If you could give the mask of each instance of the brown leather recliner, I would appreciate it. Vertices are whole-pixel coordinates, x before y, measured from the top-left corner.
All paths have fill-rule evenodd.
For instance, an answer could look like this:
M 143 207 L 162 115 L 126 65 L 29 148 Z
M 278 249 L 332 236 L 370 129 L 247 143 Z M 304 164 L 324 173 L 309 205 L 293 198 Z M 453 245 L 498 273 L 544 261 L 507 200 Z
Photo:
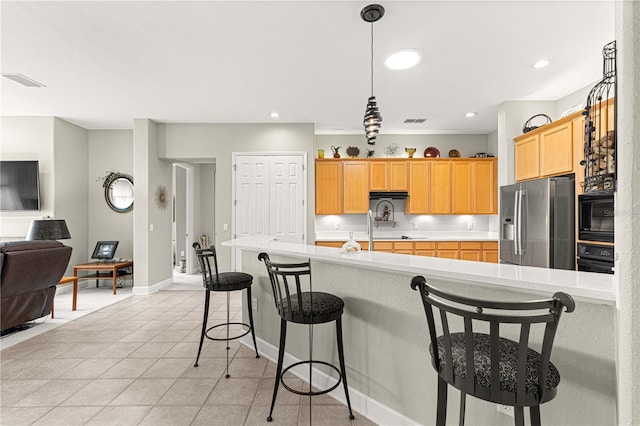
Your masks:
M 0 266 L 1 276 L 0 281 L 1 309 L 0 329 L 4 331 L 10 328 L 50 314 L 56 288 L 68 265 L 72 249 L 57 241 L 42 240 L 40 241 L 20 241 L 0 243 Z

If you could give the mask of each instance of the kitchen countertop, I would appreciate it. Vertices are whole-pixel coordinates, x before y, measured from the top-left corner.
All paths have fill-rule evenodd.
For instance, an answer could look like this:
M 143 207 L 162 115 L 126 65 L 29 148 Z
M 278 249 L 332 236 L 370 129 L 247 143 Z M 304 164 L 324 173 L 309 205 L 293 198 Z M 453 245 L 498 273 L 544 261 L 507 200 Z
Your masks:
M 499 264 L 467 261 L 379 252 L 362 251 L 354 254 L 345 254 L 338 248 L 326 247 L 279 241 L 270 236 L 251 236 L 223 242 L 221 245 L 256 252 L 264 251 L 269 253 L 310 259 L 358 267 L 408 274 L 418 274 L 430 277 L 505 288 L 513 290 L 540 292 L 548 295 L 558 291 L 566 292 L 574 297 L 587 299 L 591 303 L 611 305 L 615 303 L 614 282 L 614 275 Z
M 466 231 L 453 231 L 449 232 L 435 231 L 382 231 L 374 230 L 374 241 L 382 240 L 391 241 L 395 240 L 404 241 L 498 241 L 498 232 Z M 346 241 L 349 237 L 349 231 L 335 231 L 331 232 L 316 232 L 316 241 Z M 353 232 L 354 239 L 358 241 L 368 241 L 368 234 L 365 232 Z M 409 239 L 403 239 L 402 236 L 407 236 Z

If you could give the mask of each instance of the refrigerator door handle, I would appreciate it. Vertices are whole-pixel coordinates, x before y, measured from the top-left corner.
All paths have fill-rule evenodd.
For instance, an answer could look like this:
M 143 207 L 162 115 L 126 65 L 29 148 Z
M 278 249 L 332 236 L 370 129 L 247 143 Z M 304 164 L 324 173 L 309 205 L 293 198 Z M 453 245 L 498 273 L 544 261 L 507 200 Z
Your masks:
M 527 219 L 528 205 L 527 190 L 519 190 L 519 220 L 520 226 L 518 238 L 519 240 L 519 245 L 520 255 L 526 255 L 527 239 L 527 226 L 528 228 Z
M 514 225 L 515 229 L 514 242 L 514 253 L 516 256 L 520 254 L 519 244 L 520 230 L 520 212 L 519 207 L 520 205 L 519 200 L 520 202 L 519 195 L 520 191 L 516 189 L 514 199 Z

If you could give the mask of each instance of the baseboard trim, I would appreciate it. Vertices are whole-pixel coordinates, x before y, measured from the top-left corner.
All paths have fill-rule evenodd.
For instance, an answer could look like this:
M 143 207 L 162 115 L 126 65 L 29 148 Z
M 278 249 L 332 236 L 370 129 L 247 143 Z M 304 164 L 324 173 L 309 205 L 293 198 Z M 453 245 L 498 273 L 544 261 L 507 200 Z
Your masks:
M 170 286 L 173 282 L 172 277 L 157 283 L 150 286 L 136 286 L 134 282 L 132 289 L 132 295 L 149 295 L 166 288 Z
M 349 393 L 351 402 L 352 410 L 365 417 L 375 423 L 381 425 L 391 425 L 404 426 L 417 425 L 417 422 L 392 409 L 349 386 Z M 260 356 L 268 359 L 275 363 L 278 357 L 278 348 L 271 344 L 257 337 L 256 339 Z M 335 383 L 336 379 L 314 368 L 313 371 L 313 387 L 320 389 L 326 389 Z M 308 366 L 304 365 L 293 368 L 289 371 L 307 383 L 309 382 Z M 342 385 L 340 385 L 337 389 L 327 394 L 346 406 L 346 401 Z M 285 367 L 301 360 L 288 353 L 285 353 L 283 364 Z M 240 339 L 241 344 L 253 349 L 253 342 L 249 334 Z

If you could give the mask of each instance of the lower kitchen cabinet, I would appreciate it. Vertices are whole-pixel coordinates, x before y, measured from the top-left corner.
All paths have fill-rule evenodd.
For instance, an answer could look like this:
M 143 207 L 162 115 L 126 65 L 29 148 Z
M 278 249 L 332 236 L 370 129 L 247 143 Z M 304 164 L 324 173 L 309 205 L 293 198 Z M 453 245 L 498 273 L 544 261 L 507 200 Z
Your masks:
M 498 263 L 498 243 L 495 241 L 374 241 L 375 251 L 402 254 L 411 254 L 420 256 L 444 258 L 494 263 Z M 340 241 L 317 241 L 316 245 L 321 246 L 341 248 L 344 242 Z M 363 251 L 368 249 L 368 241 L 358 241 Z
M 498 248 L 498 242 L 483 242 L 483 256 L 482 261 L 492 263 L 499 263 Z
M 460 242 L 460 250 L 459 259 L 463 260 L 478 261 L 482 261 L 483 255 L 482 242 Z

